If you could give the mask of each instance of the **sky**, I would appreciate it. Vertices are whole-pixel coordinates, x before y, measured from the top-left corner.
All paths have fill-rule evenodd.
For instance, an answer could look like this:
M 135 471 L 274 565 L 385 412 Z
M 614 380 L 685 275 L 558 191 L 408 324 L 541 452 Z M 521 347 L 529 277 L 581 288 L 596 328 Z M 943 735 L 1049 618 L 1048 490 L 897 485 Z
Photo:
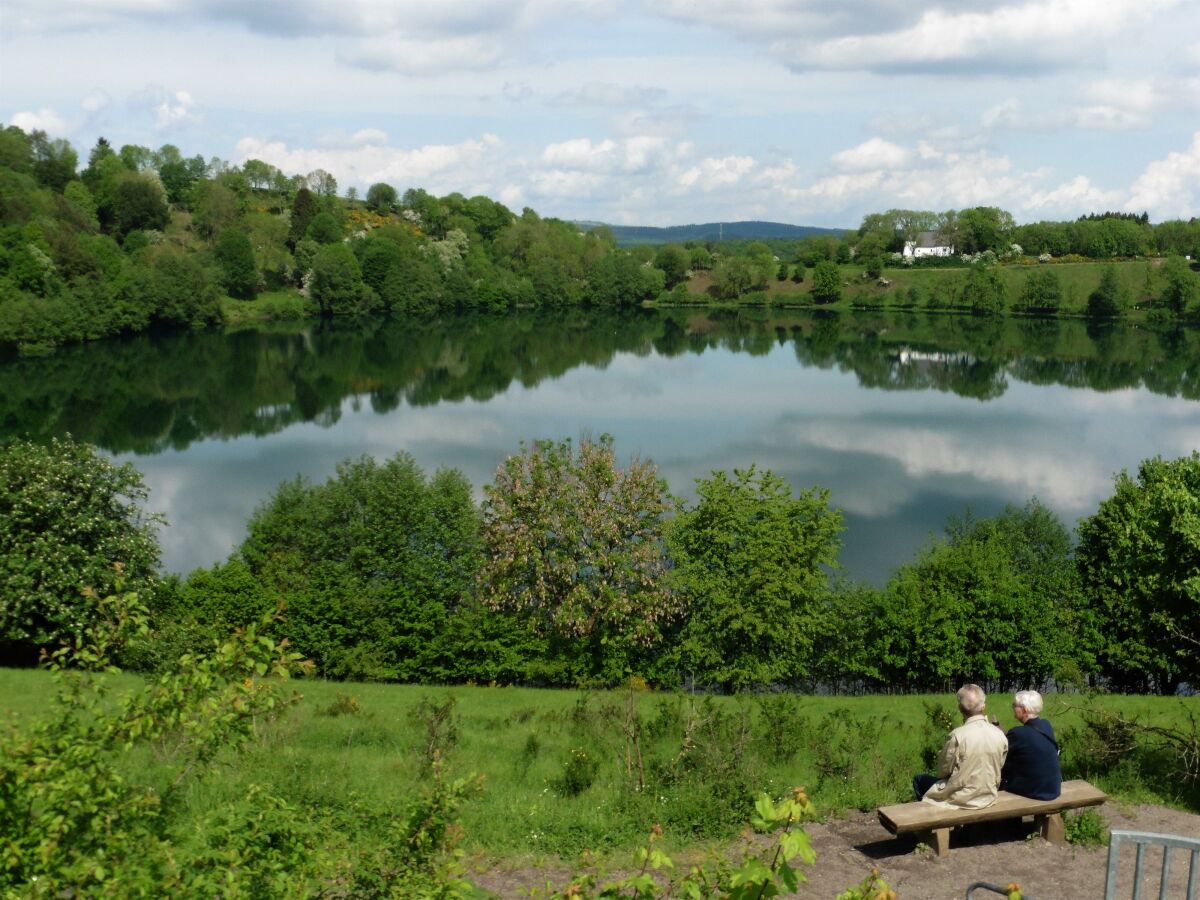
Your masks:
M 999 205 L 1022 223 L 1108 210 L 1148 211 L 1152 221 L 1200 216 L 1200 0 L 514 0 L 0 0 L 0 120 L 71 140 L 83 159 L 101 134 L 113 144 L 176 145 L 187 155 L 265 161 L 295 175 L 322 168 L 362 195 L 372 182 L 497 198 L 512 208 L 570 219 L 651 226 L 756 219 L 833 227 L 856 227 L 866 213 L 895 207 L 939 210 Z

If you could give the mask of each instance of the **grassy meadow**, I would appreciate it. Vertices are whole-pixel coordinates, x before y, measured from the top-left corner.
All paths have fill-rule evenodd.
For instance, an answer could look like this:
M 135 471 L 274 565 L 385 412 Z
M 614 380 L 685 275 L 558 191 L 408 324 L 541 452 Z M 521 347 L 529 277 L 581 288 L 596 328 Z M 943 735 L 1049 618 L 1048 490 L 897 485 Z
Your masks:
M 849 308 L 857 306 L 930 308 L 930 297 L 935 298 L 933 308 L 953 307 L 970 270 L 967 266 L 929 267 L 885 267 L 881 276 L 888 286 L 866 277 L 864 265 L 847 264 L 839 266 L 843 282 L 842 300 L 821 307 L 830 309 Z M 1161 294 L 1163 287 L 1160 271 L 1162 259 L 1113 262 L 1086 262 L 1039 264 L 1031 260 L 1025 263 L 1001 265 L 998 270 L 1007 290 L 1009 310 L 1015 308 L 1030 274 L 1041 269 L 1049 269 L 1058 276 L 1062 288 L 1060 315 L 1085 315 L 1089 296 L 1098 287 L 1103 270 L 1115 265 L 1118 279 L 1135 307 Z M 764 293 L 746 295 L 764 297 L 773 305 L 811 305 L 812 270 L 806 270 L 804 282 L 770 280 Z M 711 272 L 698 272 L 687 283 L 689 292 L 704 296 L 715 285 Z M 1129 310 L 1134 319 L 1143 314 L 1144 310 Z
M 239 801 L 255 784 L 303 809 L 347 810 L 346 820 L 362 828 L 404 809 L 429 781 L 429 758 L 436 747 L 452 777 L 478 772 L 485 777 L 484 791 L 462 813 L 468 851 L 483 857 L 530 860 L 575 856 L 584 850 L 625 852 L 641 843 L 650 824 L 662 823 L 668 846 L 677 848 L 727 840 L 742 828 L 757 790 L 778 796 L 793 785 L 806 785 L 822 816 L 909 799 L 911 775 L 927 766 L 922 756 L 940 745 L 944 732 L 931 721 L 931 708 L 953 716 L 953 696 L 828 697 L 784 695 L 713 697 L 621 691 L 589 692 L 500 687 L 430 687 L 297 681 L 303 700 L 277 721 L 260 727 L 257 740 L 241 756 L 219 759 L 216 773 L 190 787 L 184 800 L 194 821 Z M 1083 740 L 1079 695 L 1048 696 L 1046 715 L 1061 734 L 1066 777 L 1088 777 L 1120 801 L 1161 803 L 1197 809 L 1197 796 L 1184 794 L 1155 753 L 1129 753 L 1116 765 L 1096 766 Z M 42 714 L 54 691 L 47 672 L 0 668 L 0 712 L 17 723 Z M 1180 724 L 1200 711 L 1200 698 L 1108 697 L 1095 701 L 1153 724 Z M 125 761 L 130 780 L 150 779 L 158 760 L 149 751 L 130 753 Z M 994 695 L 989 703 L 1005 727 L 1012 726 L 1009 695 Z M 138 687 L 136 675 L 113 676 L 115 694 Z M 628 741 L 631 699 L 636 716 L 637 746 Z

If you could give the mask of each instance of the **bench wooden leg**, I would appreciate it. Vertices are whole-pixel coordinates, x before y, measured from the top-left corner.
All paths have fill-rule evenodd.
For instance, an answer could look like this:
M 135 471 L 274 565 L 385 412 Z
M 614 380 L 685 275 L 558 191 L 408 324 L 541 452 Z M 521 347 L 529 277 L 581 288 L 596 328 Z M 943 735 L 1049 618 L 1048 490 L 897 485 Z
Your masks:
M 924 833 L 920 836 L 921 842 L 927 844 L 934 852 L 936 856 L 941 857 L 948 854 L 951 828 L 946 828 L 935 829 Z
M 1042 838 L 1054 845 L 1066 845 L 1063 819 L 1061 813 L 1053 813 L 1034 817 Z

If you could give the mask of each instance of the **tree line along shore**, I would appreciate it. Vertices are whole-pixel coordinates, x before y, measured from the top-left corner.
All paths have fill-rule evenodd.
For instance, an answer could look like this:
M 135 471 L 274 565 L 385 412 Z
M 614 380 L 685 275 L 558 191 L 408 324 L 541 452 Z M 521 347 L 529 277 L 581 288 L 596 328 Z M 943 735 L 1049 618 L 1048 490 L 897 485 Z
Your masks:
M 518 308 L 623 307 L 650 302 L 870 306 L 957 310 L 983 315 L 1014 313 L 1189 321 L 1195 315 L 1197 277 L 1188 260 L 1200 257 L 1200 222 L 1175 220 L 1152 224 L 1144 214 L 1102 212 L 1075 221 L 1016 224 L 1006 211 L 988 207 L 942 212 L 895 210 L 865 216 L 859 229 L 837 236 L 618 247 L 610 229 L 545 218 L 527 207 L 518 213 L 487 197 L 434 196 L 421 189 L 372 184 L 362 197 L 322 170 L 292 175 L 254 158 L 240 164 L 185 155 L 176 147 L 112 146 L 102 137 L 83 160 L 69 142 L 10 126 L 0 131 L 0 349 L 28 353 L 158 326 L 195 327 L 250 320 L 474 310 L 501 313 Z M 914 259 L 903 252 L 925 234 L 954 249 L 950 257 Z
M 137 670 L 158 671 L 267 616 L 266 634 L 289 643 L 326 679 L 603 687 L 628 682 L 735 692 L 779 687 L 852 693 L 931 691 L 965 680 L 1004 690 L 1041 685 L 1169 694 L 1200 679 L 1196 641 L 1200 623 L 1192 589 L 1200 567 L 1200 542 L 1191 524 L 1200 510 L 1200 456 L 1144 460 L 1136 472 L 1116 474 L 1113 494 L 1071 531 L 1036 499 L 990 518 L 958 517 L 878 589 L 837 575 L 842 517 L 827 489 L 794 490 L 782 477 L 752 465 L 697 480 L 694 502 L 676 500 L 650 461 L 619 462 L 611 438 L 595 440 L 539 442 L 514 449 L 476 503 L 472 486 L 457 469 L 424 473 L 408 455 L 344 460 L 327 482 L 286 481 L 260 505 L 229 560 L 178 578 L 160 572 L 155 517 L 145 514 L 146 489 L 133 466 L 111 464 L 92 447 L 68 439 L 0 445 L 0 642 L 6 658 L 33 663 L 41 649 L 77 639 L 101 613 L 98 599 L 123 589 L 136 591 L 150 609 L 148 634 L 121 662 Z

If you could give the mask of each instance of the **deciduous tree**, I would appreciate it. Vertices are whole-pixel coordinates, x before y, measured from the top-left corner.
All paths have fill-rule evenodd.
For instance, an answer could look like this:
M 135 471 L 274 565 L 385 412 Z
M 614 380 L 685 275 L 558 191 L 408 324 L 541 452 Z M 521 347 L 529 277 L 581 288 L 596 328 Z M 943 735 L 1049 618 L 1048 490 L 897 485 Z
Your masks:
M 720 471 L 697 482 L 697 504 L 681 512 L 671 527 L 670 544 L 677 568 L 675 583 L 688 602 L 688 615 L 682 638 L 682 665 L 702 683 L 714 683 L 730 689 L 792 681 L 809 673 L 820 611 L 828 585 L 827 567 L 835 567 L 842 526 L 841 513 L 830 507 L 828 490 L 813 488 L 794 496 L 788 482 L 771 471 L 753 468 L 733 471 L 732 476 Z
M 1088 315 L 1095 318 L 1116 318 L 1123 315 L 1128 299 L 1128 289 L 1119 279 L 1115 266 L 1106 264 L 1103 269 L 1098 287 L 1089 295 L 1087 307 Z
M 214 251 L 214 255 L 221 269 L 223 286 L 230 296 L 242 299 L 252 299 L 256 296 L 258 287 L 258 268 L 256 264 L 253 248 L 246 233 L 239 229 L 226 229 L 218 239 Z
M 1061 301 L 1061 284 L 1057 274 L 1049 268 L 1032 271 L 1021 289 L 1020 304 L 1022 308 L 1028 311 L 1050 311 L 1057 310 Z
M 996 266 L 982 263 L 977 263 L 971 267 L 963 288 L 962 301 L 974 313 L 982 315 L 1001 315 L 1007 306 L 1007 290 Z
M 690 262 L 690 256 L 683 248 L 676 245 L 668 244 L 660 248 L 656 254 L 653 264 L 665 274 L 665 288 L 670 289 L 685 280 Z
M 610 684 L 620 680 L 637 647 L 655 645 L 681 608 L 679 598 L 665 586 L 664 520 L 674 505 L 653 464 L 635 459 L 624 469 L 618 465 L 610 436 L 596 440 L 536 442 L 504 461 L 486 490 L 482 511 L 486 557 L 478 582 L 484 601 L 494 609 L 517 612 L 543 634 L 565 641 L 580 641 L 590 676 Z
M 313 262 L 311 282 L 309 288 L 312 299 L 317 302 L 324 315 L 350 315 L 368 312 L 373 304 L 374 294 L 370 287 L 363 282 L 359 263 L 350 248 L 340 242 L 322 247 Z
M 1080 522 L 1077 558 L 1084 589 L 1095 599 L 1104 645 L 1100 654 L 1104 672 L 1124 687 L 1136 689 L 1148 682 L 1164 693 L 1171 693 L 1180 680 L 1200 681 L 1200 654 L 1180 636 L 1200 636 L 1200 452 L 1189 456 L 1169 461 L 1158 457 L 1141 462 L 1135 478 L 1123 471 L 1116 477 L 1114 494 L 1102 502 L 1096 514 Z
M 479 521 L 469 482 L 456 470 L 440 470 L 429 478 L 408 454 L 401 453 L 382 463 L 368 457 L 342 461 L 331 479 L 315 486 L 302 478 L 283 483 L 253 516 L 238 556 L 270 592 L 289 597 L 287 633 L 324 673 L 339 677 L 415 680 L 425 676 L 431 659 L 447 650 L 436 646 L 450 615 L 463 605 L 471 590 L 479 558 Z M 225 584 L 239 573 L 228 569 L 220 575 Z
M 1162 271 L 1164 286 L 1161 301 L 1177 315 L 1183 313 L 1193 303 L 1198 291 L 1197 279 L 1186 260 L 1181 256 L 1173 255 L 1166 261 Z
M 391 213 L 396 204 L 398 197 L 396 189 L 388 183 L 377 182 L 371 185 L 368 189 L 366 197 L 366 206 L 383 216 Z
M 36 648 L 74 637 L 95 621 L 94 596 L 113 592 L 120 580 L 131 590 L 146 592 L 153 588 L 160 559 L 156 531 L 161 520 L 143 509 L 148 493 L 140 474 L 130 465 L 114 465 L 88 444 L 54 439 L 44 445 L 20 440 L 0 446 L 0 641 L 27 653 Z
M 135 229 L 146 230 L 161 230 L 166 227 L 170 216 L 162 183 L 151 173 L 127 173 L 118 180 L 113 197 L 112 207 L 116 232 L 122 236 Z
M 841 299 L 841 276 L 839 267 L 836 263 L 829 261 L 822 261 L 817 263 L 814 269 L 812 287 L 810 293 L 816 303 L 832 303 Z

